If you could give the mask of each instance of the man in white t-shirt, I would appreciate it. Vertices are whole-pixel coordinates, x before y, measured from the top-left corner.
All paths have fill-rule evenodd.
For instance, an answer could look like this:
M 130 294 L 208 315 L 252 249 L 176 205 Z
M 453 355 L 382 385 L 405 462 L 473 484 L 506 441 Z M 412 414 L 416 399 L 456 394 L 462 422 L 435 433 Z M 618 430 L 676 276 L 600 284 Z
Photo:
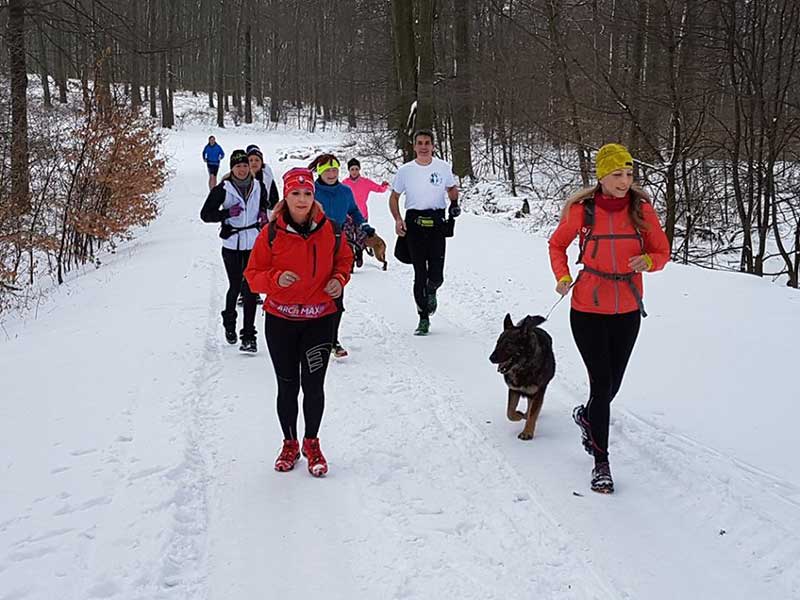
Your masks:
M 395 176 L 390 197 L 390 209 L 396 223 L 396 232 L 407 245 L 408 253 L 414 268 L 414 295 L 420 320 L 415 335 L 427 335 L 430 325 L 430 317 L 437 308 L 436 292 L 444 280 L 444 266 L 447 230 L 452 233 L 453 222 L 446 219 L 453 219 L 459 215 L 458 196 L 459 192 L 450 164 L 433 156 L 433 133 L 428 130 L 419 130 L 414 135 L 415 160 L 401 166 Z M 405 219 L 400 215 L 399 198 L 405 192 Z

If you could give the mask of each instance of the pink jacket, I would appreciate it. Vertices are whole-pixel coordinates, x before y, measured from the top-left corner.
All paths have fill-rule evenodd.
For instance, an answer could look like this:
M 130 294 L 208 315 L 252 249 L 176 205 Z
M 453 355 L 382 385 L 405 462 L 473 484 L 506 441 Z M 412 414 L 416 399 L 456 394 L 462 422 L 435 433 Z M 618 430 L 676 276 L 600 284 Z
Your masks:
M 360 176 L 358 179 L 354 180 L 349 177 L 345 177 L 341 182 L 352 190 L 357 205 L 365 220 L 368 220 L 368 213 L 367 200 L 370 192 L 383 193 L 389 189 L 389 185 L 381 185 L 366 177 Z

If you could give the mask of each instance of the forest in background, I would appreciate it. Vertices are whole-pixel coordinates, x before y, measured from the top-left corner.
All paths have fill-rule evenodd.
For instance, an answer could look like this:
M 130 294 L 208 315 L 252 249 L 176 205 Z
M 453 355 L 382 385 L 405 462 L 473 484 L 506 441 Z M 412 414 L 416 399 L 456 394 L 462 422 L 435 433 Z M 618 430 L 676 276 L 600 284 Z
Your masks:
M 175 127 L 174 95 L 180 89 L 207 98 L 221 128 L 245 123 L 288 124 L 312 131 L 330 126 L 385 135 L 399 158 L 410 159 L 409 133 L 427 126 L 436 132 L 438 150 L 468 186 L 475 178 L 502 179 L 513 194 L 535 193 L 543 171 L 562 174 L 564 184 L 545 193 L 561 196 L 592 179 L 594 150 L 609 140 L 627 144 L 637 161 L 637 176 L 652 190 L 677 260 L 777 278 L 796 288 L 800 271 L 800 3 L 790 0 L 760 3 L 738 0 L 343 0 L 333 3 L 316 0 L 75 0 L 71 1 L 13 0 L 0 2 L 0 254 L 0 295 L 12 295 L 34 279 L 43 261 L 60 282 L 68 269 L 94 259 L 96 249 L 156 217 L 155 194 L 167 176 L 163 160 L 138 160 L 159 143 L 158 127 Z M 42 88 L 35 97 L 28 92 L 29 80 Z M 69 95 L 70 82 L 81 92 Z

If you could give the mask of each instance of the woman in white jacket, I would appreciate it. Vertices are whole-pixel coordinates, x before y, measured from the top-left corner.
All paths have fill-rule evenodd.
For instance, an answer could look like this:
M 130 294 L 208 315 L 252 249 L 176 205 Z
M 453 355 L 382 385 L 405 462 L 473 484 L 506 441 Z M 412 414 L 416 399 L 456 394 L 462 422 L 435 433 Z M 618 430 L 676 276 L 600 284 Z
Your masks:
M 243 326 L 239 333 L 241 338 L 240 350 L 244 352 L 257 352 L 255 321 L 257 296 L 250 291 L 243 274 L 256 238 L 262 225 L 268 222 L 269 193 L 262 182 L 252 176 L 247 153 L 238 148 L 231 153 L 230 162 L 231 173 L 222 182 L 211 190 L 199 215 L 204 222 L 221 223 L 220 234 L 222 241 L 222 256 L 229 282 L 229 288 L 226 295 L 225 309 L 221 314 L 227 342 L 234 345 L 237 340 L 236 323 L 237 319 L 236 302 L 240 293 L 244 295 L 243 312 Z

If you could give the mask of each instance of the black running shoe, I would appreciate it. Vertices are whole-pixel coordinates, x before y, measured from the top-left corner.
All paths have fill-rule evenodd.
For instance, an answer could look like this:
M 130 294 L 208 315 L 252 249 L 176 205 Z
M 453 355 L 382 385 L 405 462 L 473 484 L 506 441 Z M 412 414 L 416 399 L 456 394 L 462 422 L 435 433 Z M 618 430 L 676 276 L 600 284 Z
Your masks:
M 573 410 L 572 416 L 575 423 L 577 424 L 581 431 L 581 441 L 584 448 L 587 453 L 592 456 L 594 455 L 594 446 L 592 439 L 590 425 L 585 413 L 585 409 L 583 405 L 578 405 Z
M 437 299 L 436 290 L 429 289 L 427 292 L 427 303 L 428 315 L 434 315 L 438 307 L 438 303 Z
M 420 317 L 418 325 L 414 332 L 414 335 L 419 336 L 427 336 L 429 332 L 430 328 L 430 323 L 429 319 L 424 317 Z
M 257 344 L 255 338 L 246 338 L 248 339 L 243 339 L 239 349 L 241 352 L 256 353 L 257 351 Z
M 592 471 L 591 488 L 594 492 L 609 494 L 614 492 L 614 485 L 610 470 L 610 466 L 608 462 L 602 462 L 597 464 Z

